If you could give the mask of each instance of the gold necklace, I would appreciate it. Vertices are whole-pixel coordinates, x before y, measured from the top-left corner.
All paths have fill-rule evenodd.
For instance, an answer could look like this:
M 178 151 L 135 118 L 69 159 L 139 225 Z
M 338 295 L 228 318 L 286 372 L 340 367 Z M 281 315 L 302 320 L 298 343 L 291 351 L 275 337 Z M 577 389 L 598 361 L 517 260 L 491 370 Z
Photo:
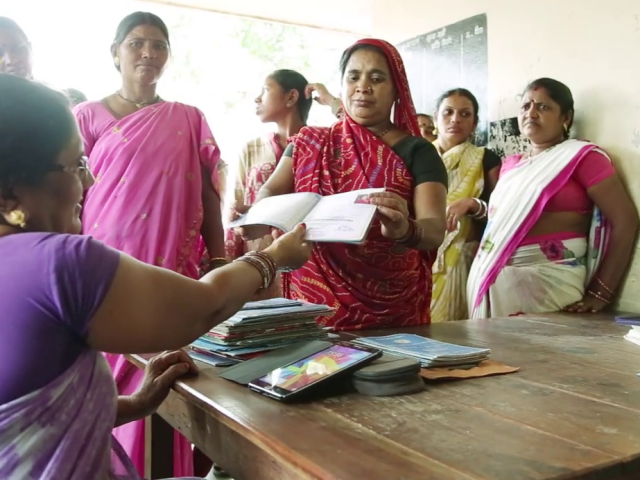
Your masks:
M 136 102 L 127 98 L 120 93 L 120 91 L 116 91 L 116 93 L 119 97 L 127 102 L 132 104 L 135 105 L 138 109 L 157 103 L 161 101 L 161 99 L 158 94 L 154 98 L 154 99 L 148 102 Z
M 532 158 L 533 154 L 533 150 L 531 148 L 523 158 L 522 156 L 521 160 L 528 160 Z M 556 146 L 560 144 L 556 144 L 549 147 L 535 155 L 536 156 L 549 151 L 556 147 Z
M 379 134 L 374 134 L 379 138 L 381 138 L 389 133 L 393 128 L 394 127 L 392 127 L 388 129 Z

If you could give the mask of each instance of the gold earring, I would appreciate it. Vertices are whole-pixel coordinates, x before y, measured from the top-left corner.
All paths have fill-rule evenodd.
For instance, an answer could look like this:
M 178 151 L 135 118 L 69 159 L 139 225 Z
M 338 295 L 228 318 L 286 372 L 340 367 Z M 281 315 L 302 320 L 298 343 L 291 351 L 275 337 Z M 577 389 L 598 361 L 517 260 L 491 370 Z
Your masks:
M 116 56 L 114 60 L 115 64 L 118 65 L 120 64 L 120 60 L 119 57 Z
M 8 221 L 11 225 L 23 228 L 26 226 L 26 217 L 25 213 L 21 210 L 14 210 L 9 213 Z

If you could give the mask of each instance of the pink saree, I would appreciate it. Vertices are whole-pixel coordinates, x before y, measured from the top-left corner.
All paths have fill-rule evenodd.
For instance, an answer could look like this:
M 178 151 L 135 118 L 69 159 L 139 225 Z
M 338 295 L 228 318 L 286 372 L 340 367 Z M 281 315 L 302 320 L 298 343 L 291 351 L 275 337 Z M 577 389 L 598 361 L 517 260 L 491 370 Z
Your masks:
M 90 167 L 97 181 L 86 195 L 83 210 L 83 232 L 141 261 L 172 270 L 193 278 L 198 278 L 200 228 L 203 220 L 202 189 L 202 172 L 210 172 L 213 186 L 219 192 L 218 172 L 220 155 L 214 139 L 203 115 L 197 108 L 177 103 L 166 102 L 146 107 L 122 119 L 116 119 L 101 102 L 86 102 L 73 109 L 83 136 Z M 115 429 L 114 433 L 142 477 L 144 472 L 144 421 L 137 421 Z M 125 395 L 133 393 L 142 381 L 143 372 L 132 365 L 121 355 L 105 354 L 113 372 L 119 393 Z M 174 443 L 175 476 L 188 476 L 193 474 L 192 450 L 188 441 L 176 431 Z

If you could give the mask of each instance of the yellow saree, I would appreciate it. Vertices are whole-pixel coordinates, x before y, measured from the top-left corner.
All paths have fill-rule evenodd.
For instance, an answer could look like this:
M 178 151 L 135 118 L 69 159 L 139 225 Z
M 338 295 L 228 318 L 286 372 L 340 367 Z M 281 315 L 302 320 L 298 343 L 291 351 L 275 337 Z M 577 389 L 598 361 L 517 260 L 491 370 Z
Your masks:
M 466 242 L 471 228 L 471 219 L 465 216 L 460 220 L 458 229 L 447 233 L 438 253 L 433 269 L 433 290 L 431 306 L 431 323 L 453 320 L 461 320 L 468 318 L 468 309 L 466 295 L 466 284 L 468 275 L 478 242 Z M 447 205 L 464 198 L 479 197 L 484 189 L 484 180 L 483 161 L 485 153 L 484 148 L 465 142 L 442 154 L 443 161 L 448 171 L 449 189 L 447 197 Z M 440 151 L 436 142 L 436 148 Z

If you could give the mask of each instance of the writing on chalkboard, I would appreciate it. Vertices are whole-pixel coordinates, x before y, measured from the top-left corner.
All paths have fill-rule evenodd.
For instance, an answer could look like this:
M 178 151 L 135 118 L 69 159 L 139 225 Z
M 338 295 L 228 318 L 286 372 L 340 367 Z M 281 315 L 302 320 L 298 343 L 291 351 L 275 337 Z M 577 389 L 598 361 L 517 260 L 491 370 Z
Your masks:
M 401 43 L 398 47 L 404 61 L 413 98 L 417 110 L 422 113 L 431 114 L 435 112 L 437 98 L 444 92 L 453 88 L 467 88 L 475 95 L 479 103 L 479 122 L 476 131 L 476 144 L 485 145 L 488 138 L 487 110 L 488 98 L 487 92 L 488 86 L 487 25 L 486 14 L 481 14 L 424 34 Z

